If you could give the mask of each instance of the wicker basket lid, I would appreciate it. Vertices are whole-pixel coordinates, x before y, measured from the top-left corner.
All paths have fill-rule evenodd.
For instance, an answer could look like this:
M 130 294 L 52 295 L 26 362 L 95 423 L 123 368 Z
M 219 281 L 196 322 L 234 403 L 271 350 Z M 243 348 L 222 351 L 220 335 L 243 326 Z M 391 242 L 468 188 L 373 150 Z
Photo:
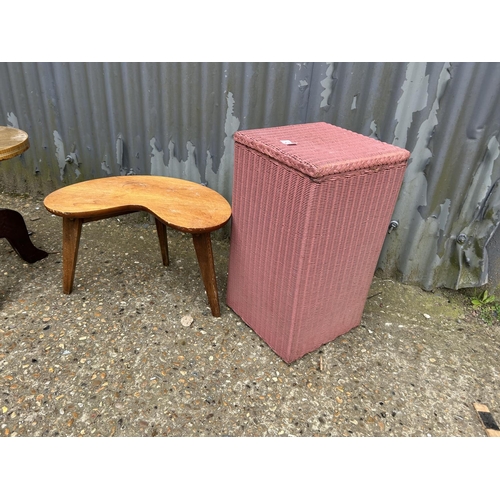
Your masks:
M 235 133 L 233 138 L 236 142 L 258 151 L 313 178 L 320 178 L 349 171 L 385 168 L 407 162 L 411 152 L 406 150 L 324 122 L 311 123 L 241 131 Z

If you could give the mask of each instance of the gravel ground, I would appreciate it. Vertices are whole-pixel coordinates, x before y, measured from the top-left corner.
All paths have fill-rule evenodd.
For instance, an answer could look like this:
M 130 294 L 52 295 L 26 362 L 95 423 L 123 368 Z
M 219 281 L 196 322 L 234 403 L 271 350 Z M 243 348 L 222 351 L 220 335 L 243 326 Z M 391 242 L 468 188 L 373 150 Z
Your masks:
M 51 253 L 48 258 L 30 265 L 20 259 L 5 239 L 0 239 L 0 436 L 268 436 L 486 436 L 471 404 L 482 401 L 500 423 L 500 394 L 498 362 L 500 352 L 499 327 L 487 325 L 470 316 L 463 294 L 445 290 L 428 293 L 418 288 L 375 277 L 360 326 L 288 366 L 225 305 L 229 240 L 218 234 L 213 242 L 222 313 L 221 319 L 211 317 L 190 236 L 169 230 L 170 267 L 163 268 L 154 225 L 145 213 L 90 223 L 83 228 L 73 294 L 62 294 L 61 219 L 46 212 L 42 199 L 1 193 L 0 206 L 17 210 L 24 216 L 35 245 Z

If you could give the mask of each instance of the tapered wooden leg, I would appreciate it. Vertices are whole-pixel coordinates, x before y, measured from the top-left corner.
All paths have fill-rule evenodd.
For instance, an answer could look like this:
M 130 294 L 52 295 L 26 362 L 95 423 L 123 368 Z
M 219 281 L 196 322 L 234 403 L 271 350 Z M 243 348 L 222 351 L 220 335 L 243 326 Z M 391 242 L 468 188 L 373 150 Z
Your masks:
M 220 316 L 220 311 L 217 286 L 211 242 L 210 233 L 202 233 L 198 234 L 193 234 L 193 241 L 200 269 L 211 310 L 213 316 L 218 317 Z
M 82 219 L 73 219 L 64 217 L 63 220 L 63 293 L 70 294 L 72 290 L 75 272 L 82 226 Z
M 166 225 L 162 222 L 156 218 L 155 219 L 156 227 L 158 235 L 161 252 L 163 264 L 164 266 L 168 266 L 169 264 L 168 243 Z

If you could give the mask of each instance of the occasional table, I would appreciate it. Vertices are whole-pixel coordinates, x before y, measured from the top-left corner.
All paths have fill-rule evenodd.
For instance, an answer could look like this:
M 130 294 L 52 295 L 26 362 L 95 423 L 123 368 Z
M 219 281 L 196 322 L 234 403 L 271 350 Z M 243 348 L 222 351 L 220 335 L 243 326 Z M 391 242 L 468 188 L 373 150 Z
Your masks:
M 220 310 L 210 234 L 225 225 L 231 216 L 231 206 L 220 194 L 209 188 L 186 180 L 159 176 L 140 175 L 116 176 L 90 180 L 70 185 L 53 192 L 45 198 L 44 205 L 48 211 L 63 218 L 63 292 L 67 294 L 71 293 L 74 279 L 82 224 L 107 218 L 140 211 L 146 211 L 154 216 L 164 266 L 168 266 L 169 262 L 166 226 L 187 233 L 191 233 L 206 292 L 213 316 L 220 316 Z
M 19 256 L 28 263 L 33 263 L 47 257 L 48 253 L 34 246 L 30 239 L 26 225 L 21 214 L 13 210 L 0 208 L 0 238 L 6 238 Z M 17 156 L 21 154 L 29 148 L 29 141 L 28 134 L 21 130 L 15 128 L 0 126 L 0 162 Z

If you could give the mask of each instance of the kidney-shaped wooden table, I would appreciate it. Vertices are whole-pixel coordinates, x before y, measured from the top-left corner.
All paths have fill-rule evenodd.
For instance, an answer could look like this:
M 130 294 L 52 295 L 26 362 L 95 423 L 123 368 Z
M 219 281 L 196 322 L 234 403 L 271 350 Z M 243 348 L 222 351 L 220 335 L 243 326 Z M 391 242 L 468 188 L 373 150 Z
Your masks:
M 0 238 L 6 238 L 19 256 L 28 263 L 34 263 L 48 256 L 47 252 L 41 250 L 34 246 L 29 237 L 28 231 L 22 215 L 16 211 L 10 209 L 0 208 Z M 6 160 L 13 158 L 21 154 L 29 148 L 29 139 L 27 133 L 16 128 L 0 126 L 0 162 Z
M 231 216 L 231 207 L 224 197 L 212 189 L 190 181 L 174 178 L 146 175 L 131 175 L 129 176 L 115 176 L 79 182 L 55 191 L 45 198 L 44 205 L 48 211 L 63 218 L 63 292 L 67 294 L 71 293 L 74 279 L 82 224 L 106 218 L 139 211 L 147 211 L 155 217 L 163 263 L 167 267 L 169 263 L 166 226 L 191 234 L 209 303 L 213 316 L 220 316 L 220 311 L 210 233 L 224 226 Z

